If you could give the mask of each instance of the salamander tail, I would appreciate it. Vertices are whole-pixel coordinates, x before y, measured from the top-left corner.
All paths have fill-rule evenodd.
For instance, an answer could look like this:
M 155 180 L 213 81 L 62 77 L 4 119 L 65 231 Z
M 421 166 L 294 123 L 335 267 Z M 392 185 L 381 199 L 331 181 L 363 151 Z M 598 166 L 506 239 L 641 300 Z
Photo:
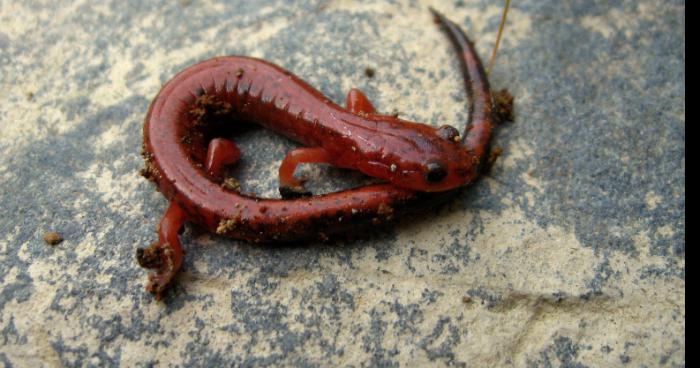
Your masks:
M 459 26 L 431 7 L 429 8 L 435 19 L 436 23 L 440 24 L 448 36 L 458 54 L 464 78 L 466 89 L 469 99 L 468 105 L 469 115 L 464 136 L 464 144 L 475 153 L 483 164 L 487 151 L 494 124 L 493 113 L 493 100 L 486 72 L 472 42 L 459 27 Z

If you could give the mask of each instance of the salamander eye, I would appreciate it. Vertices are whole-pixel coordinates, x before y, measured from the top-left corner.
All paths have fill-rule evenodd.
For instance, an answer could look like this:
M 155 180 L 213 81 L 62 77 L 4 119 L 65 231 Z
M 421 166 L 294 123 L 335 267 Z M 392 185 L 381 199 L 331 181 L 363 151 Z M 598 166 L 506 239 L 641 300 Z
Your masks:
M 437 135 L 441 138 L 450 141 L 454 141 L 456 137 L 459 137 L 459 131 L 455 128 L 449 125 L 443 125 L 437 129 Z
M 426 180 L 432 183 L 438 183 L 447 176 L 447 172 L 445 168 L 441 164 L 435 163 L 430 163 L 425 167 L 427 167 Z

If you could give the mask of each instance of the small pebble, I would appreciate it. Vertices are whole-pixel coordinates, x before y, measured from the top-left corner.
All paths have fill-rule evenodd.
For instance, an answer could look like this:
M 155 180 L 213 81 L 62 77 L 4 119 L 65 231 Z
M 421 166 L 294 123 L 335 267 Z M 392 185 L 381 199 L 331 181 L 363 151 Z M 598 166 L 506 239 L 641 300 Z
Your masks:
M 49 245 L 56 245 L 60 243 L 64 240 L 60 234 L 56 232 L 48 232 L 44 234 L 43 238 L 45 242 Z

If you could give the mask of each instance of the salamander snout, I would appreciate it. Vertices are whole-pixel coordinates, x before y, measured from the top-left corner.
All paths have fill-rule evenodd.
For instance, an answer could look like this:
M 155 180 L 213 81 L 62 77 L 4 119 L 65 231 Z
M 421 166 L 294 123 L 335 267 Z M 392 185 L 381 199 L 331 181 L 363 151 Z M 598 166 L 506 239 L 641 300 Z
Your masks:
M 461 143 L 460 131 L 449 125 L 443 125 L 437 128 L 432 126 L 393 118 L 383 117 L 373 121 L 373 128 L 368 135 L 360 140 L 361 144 L 370 143 L 365 145 L 371 149 L 353 163 L 357 169 L 370 176 L 387 180 L 398 187 L 423 192 L 437 192 L 451 190 L 471 182 L 475 173 L 474 166 L 475 160 L 473 152 Z

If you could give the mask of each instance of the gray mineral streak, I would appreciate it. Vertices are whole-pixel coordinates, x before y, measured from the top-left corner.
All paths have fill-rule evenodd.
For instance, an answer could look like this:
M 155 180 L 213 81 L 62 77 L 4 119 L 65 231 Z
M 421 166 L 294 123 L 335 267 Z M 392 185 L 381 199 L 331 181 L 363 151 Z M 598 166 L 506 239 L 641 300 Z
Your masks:
M 405 0 L 369 1 L 128 1 L 4 1 L 0 2 L 0 294 L 0 366 L 389 366 L 640 367 L 685 365 L 685 9 L 684 1 L 585 1 L 527 0 L 514 2 L 491 80 L 494 89 L 508 88 L 516 100 L 516 122 L 500 126 L 493 144 L 505 150 L 489 174 L 444 206 L 358 240 L 281 246 L 260 246 L 216 236 L 189 226 L 182 237 L 188 256 L 176 286 L 161 303 L 144 291 L 146 272 L 135 263 L 135 250 L 156 240 L 155 227 L 168 204 L 149 182 L 139 176 L 142 123 L 149 103 L 164 82 L 184 67 L 215 55 L 238 54 L 264 58 L 291 70 L 339 104 L 352 86 L 364 90 L 381 112 L 400 111 L 403 118 L 464 129 L 467 100 L 458 63 L 445 35 L 433 23 L 426 7 L 431 4 L 466 29 L 484 58 L 491 54 L 503 2 L 468 0 L 449 2 Z M 277 167 L 295 143 L 262 129 L 251 129 L 234 138 L 243 150 L 243 161 L 236 171 L 241 190 L 276 197 Z M 347 171 L 305 164 L 301 173 L 310 177 L 309 187 L 319 194 L 362 183 L 367 179 Z M 51 248 L 42 238 L 47 231 L 58 231 L 65 240 Z

